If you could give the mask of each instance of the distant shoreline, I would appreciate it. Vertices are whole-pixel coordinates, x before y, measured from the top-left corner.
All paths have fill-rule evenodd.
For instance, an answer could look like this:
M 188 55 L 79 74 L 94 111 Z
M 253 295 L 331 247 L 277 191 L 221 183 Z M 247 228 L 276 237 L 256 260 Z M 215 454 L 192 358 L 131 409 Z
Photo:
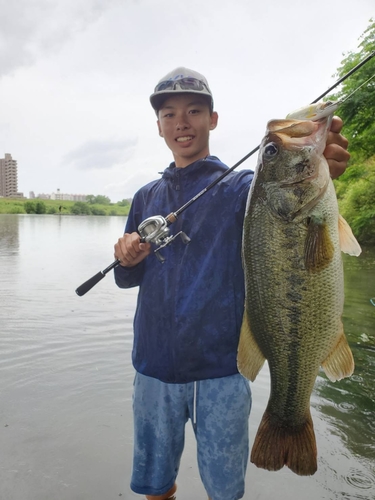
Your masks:
M 127 216 L 130 208 L 130 203 L 125 205 L 124 203 L 93 204 L 86 202 L 79 202 L 60 200 L 41 199 L 11 198 L 5 197 L 0 199 L 0 214 L 35 214 L 62 215 L 89 215 L 112 216 Z

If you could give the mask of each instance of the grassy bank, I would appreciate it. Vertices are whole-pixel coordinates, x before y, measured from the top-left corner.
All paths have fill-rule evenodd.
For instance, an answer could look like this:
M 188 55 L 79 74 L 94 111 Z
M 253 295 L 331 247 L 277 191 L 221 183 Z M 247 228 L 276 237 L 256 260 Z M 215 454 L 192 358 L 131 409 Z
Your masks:
M 104 215 L 127 216 L 129 211 L 130 205 L 123 206 L 116 203 L 106 204 L 93 204 L 70 201 L 35 199 L 31 200 L 27 199 L 9 198 L 0 198 L 0 214 L 23 214 L 30 213 L 30 202 L 36 207 L 39 202 L 39 209 L 37 213 L 56 214 L 54 213 L 82 215 Z

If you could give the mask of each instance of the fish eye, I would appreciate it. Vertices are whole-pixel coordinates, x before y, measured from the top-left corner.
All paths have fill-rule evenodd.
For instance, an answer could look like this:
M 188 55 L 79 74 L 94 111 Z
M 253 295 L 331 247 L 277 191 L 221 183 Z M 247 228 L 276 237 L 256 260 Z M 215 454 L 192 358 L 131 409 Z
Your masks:
M 272 142 L 270 143 L 269 143 L 265 146 L 264 151 L 265 156 L 269 158 L 272 158 L 278 154 L 278 148 L 276 144 Z

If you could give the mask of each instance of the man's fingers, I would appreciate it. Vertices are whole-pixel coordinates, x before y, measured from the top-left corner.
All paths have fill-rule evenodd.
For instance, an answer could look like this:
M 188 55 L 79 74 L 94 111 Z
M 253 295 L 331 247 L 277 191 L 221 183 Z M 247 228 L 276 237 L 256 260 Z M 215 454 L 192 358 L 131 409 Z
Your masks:
M 343 126 L 343 122 L 341 118 L 337 116 L 334 116 L 332 119 L 330 129 L 330 131 L 336 133 L 340 133 L 341 131 Z
M 324 155 L 326 158 L 329 166 L 331 178 L 335 179 L 344 173 L 348 162 L 350 158 L 350 154 L 347 150 L 340 146 L 336 143 L 332 143 L 327 145 L 324 151 Z
M 121 265 L 127 267 L 131 267 L 135 265 L 145 258 L 150 252 L 151 248 L 150 244 L 140 243 L 140 238 L 139 234 L 134 232 L 130 234 L 126 232 L 123 237 L 119 238 L 118 242 L 115 245 L 115 258 L 119 260 Z

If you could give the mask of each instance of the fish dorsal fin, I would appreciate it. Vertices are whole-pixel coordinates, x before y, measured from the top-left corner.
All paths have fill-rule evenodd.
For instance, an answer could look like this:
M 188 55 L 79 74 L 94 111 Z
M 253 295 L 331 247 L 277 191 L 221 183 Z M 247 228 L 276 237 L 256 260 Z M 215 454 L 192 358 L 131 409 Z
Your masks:
M 322 363 L 322 366 L 328 378 L 333 382 L 352 375 L 354 368 L 354 362 L 352 353 L 344 333 L 343 326 L 341 322 L 341 331 L 338 337 L 335 345 L 327 357 Z
M 237 364 L 239 372 L 246 378 L 252 381 L 254 381 L 265 361 L 265 358 L 260 349 L 251 331 L 247 311 L 245 307 L 241 329 L 237 357 Z
M 359 256 L 362 250 L 355 237 L 349 225 L 343 217 L 339 214 L 338 226 L 339 224 L 339 238 L 341 250 L 343 252 L 353 256 Z
M 329 233 L 327 224 L 315 217 L 310 217 L 308 220 L 308 229 L 305 244 L 304 258 L 305 262 L 305 268 L 309 271 L 319 271 L 325 268 L 332 260 L 334 253 L 334 247 Z

